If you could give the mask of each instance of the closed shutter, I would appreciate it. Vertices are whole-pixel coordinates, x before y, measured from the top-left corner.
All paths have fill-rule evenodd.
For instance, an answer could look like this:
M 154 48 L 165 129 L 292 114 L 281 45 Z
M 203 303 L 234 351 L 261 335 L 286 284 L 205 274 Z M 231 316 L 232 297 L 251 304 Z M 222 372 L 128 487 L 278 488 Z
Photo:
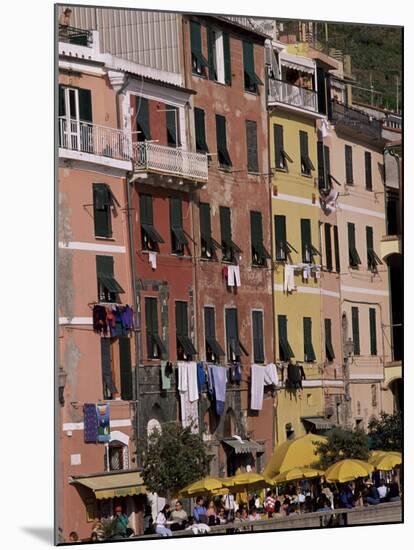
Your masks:
M 286 169 L 286 164 L 284 156 L 283 130 L 283 126 L 276 124 L 274 126 L 273 124 L 274 134 L 275 160 L 275 165 L 276 169 Z
M 308 148 L 308 136 L 307 132 L 301 131 L 299 132 L 300 138 L 300 146 L 301 166 L 301 170 L 302 174 L 310 175 L 311 171 L 311 167 L 310 162 Z
M 305 362 L 312 362 L 316 360 L 315 352 L 314 351 L 312 341 L 312 319 L 309 317 L 304 317 L 303 320 L 304 347 L 304 358 Z
M 205 329 L 205 333 L 206 339 L 209 338 L 215 338 L 215 312 L 213 307 L 205 307 L 204 310 Z
M 208 56 L 208 60 L 209 80 L 217 80 L 216 59 L 215 42 L 216 38 L 214 30 L 208 26 L 207 31 L 207 36 Z
M 330 150 L 328 146 L 324 145 L 323 149 L 324 151 L 324 157 L 325 177 L 325 183 L 326 187 L 329 187 L 330 181 Z
M 114 383 L 112 373 L 111 347 L 109 338 L 101 338 L 101 362 L 103 382 L 103 392 L 104 398 L 111 398 L 113 394 L 118 393 L 118 391 Z
M 262 266 L 266 263 L 266 259 L 271 257 L 265 248 L 263 242 L 263 235 L 262 216 L 261 212 L 250 211 L 251 231 L 251 241 L 252 259 L 252 263 L 257 265 Z
M 197 152 L 201 152 L 205 153 L 209 152 L 206 140 L 205 123 L 205 114 L 204 110 L 198 108 L 194 108 L 195 125 L 196 143 L 196 148 Z
M 153 225 L 153 216 L 152 195 L 140 194 L 140 216 L 141 224 Z
M 276 254 L 276 260 L 282 261 L 286 260 L 286 217 L 283 215 L 275 215 L 274 219 L 275 221 L 275 232 Z
M 348 235 L 349 257 L 349 265 L 355 269 L 361 262 L 359 255 L 356 248 L 355 233 L 355 224 L 348 221 Z
M 327 185 L 325 169 L 324 150 L 324 146 L 322 141 L 317 141 L 317 152 L 318 174 L 318 185 L 320 190 L 323 190 L 327 188 Z
M 352 147 L 348 145 L 345 145 L 345 157 L 346 179 L 346 183 L 352 185 L 353 183 L 353 175 L 352 154 Z
M 129 401 L 133 399 L 132 390 L 132 374 L 131 353 L 130 338 L 121 337 L 119 340 L 119 349 L 120 367 L 121 389 L 121 398 L 124 400 Z
M 332 324 L 331 319 L 325 319 L 325 349 L 326 357 L 329 362 L 331 362 L 334 360 L 335 356 L 332 343 Z
M 325 223 L 325 240 L 326 262 L 326 269 L 330 271 L 332 270 L 332 253 L 331 232 L 331 224 L 327 223 Z
M 182 203 L 181 198 L 177 197 L 170 197 L 170 220 L 172 228 L 182 228 Z
M 340 256 L 339 241 L 338 228 L 335 224 L 334 228 L 334 240 L 335 260 L 335 269 L 337 273 L 340 273 Z
M 254 55 L 254 47 L 253 43 L 243 41 L 243 55 L 244 77 L 244 86 L 246 90 L 254 92 L 257 90 L 257 85 L 262 83 L 258 76 L 257 76 L 255 72 Z
M 246 121 L 246 132 L 247 154 L 247 161 L 248 171 L 257 173 L 259 171 L 258 164 L 257 136 L 257 125 L 255 121 Z
M 231 66 L 231 59 L 230 42 L 230 38 L 228 33 L 223 32 L 223 38 L 224 60 L 225 83 L 230 86 L 232 81 Z
M 226 207 L 220 207 L 220 224 L 221 236 L 222 246 L 227 247 L 231 247 L 231 225 L 230 208 Z
M 365 185 L 366 189 L 371 191 L 372 189 L 372 164 L 371 153 L 366 151 L 365 154 Z
M 279 348 L 279 357 L 281 361 L 288 361 L 295 356 L 290 346 L 288 341 L 287 328 L 287 315 L 278 315 L 278 326 Z
M 263 329 L 263 311 L 252 311 L 253 325 L 253 340 L 254 362 L 257 363 L 263 363 L 265 358 L 264 357 L 264 352 Z
M 81 121 L 85 121 L 91 123 L 92 123 L 92 106 L 91 91 L 87 89 L 78 89 L 79 113 L 79 117 Z
M 216 115 L 216 130 L 217 148 L 219 163 L 228 166 L 232 165 L 228 151 L 227 147 L 226 124 L 226 118 L 221 115 Z
M 359 325 L 359 311 L 358 307 L 352 307 L 352 331 L 353 337 L 354 351 L 354 355 L 360 355 L 360 348 Z
M 176 108 L 169 105 L 165 105 L 166 113 L 166 119 L 167 141 L 167 145 L 174 147 L 179 146 L 179 140 L 177 123 L 178 119 L 178 113 Z
M 369 226 L 366 226 L 366 237 L 367 259 L 367 265 L 368 269 L 376 268 L 375 267 L 375 262 L 373 256 L 374 247 L 373 238 L 373 228 Z
M 149 104 L 147 98 L 137 96 L 136 99 L 137 126 L 137 131 L 141 133 L 137 133 L 137 141 L 151 140 L 150 124 L 149 109 Z
M 301 219 L 301 232 L 302 254 L 302 261 L 306 263 L 311 263 L 312 259 L 311 248 L 311 223 L 310 219 Z
M 373 308 L 369 308 L 369 312 L 370 332 L 370 351 L 371 355 L 377 355 L 377 341 L 376 318 L 376 310 Z
M 111 220 L 111 215 L 110 204 L 111 200 L 110 195 L 110 191 L 106 184 L 93 184 L 93 198 L 94 220 L 94 232 L 97 237 L 112 237 Z
M 146 331 L 147 350 L 147 354 L 148 358 L 153 358 L 158 356 L 157 350 L 156 343 L 154 336 L 158 334 L 158 321 L 157 302 L 157 298 L 146 297 L 145 300 Z
M 59 85 L 59 96 L 58 109 L 59 117 L 67 115 L 66 114 L 65 95 L 65 88 L 61 85 Z
M 98 277 L 114 277 L 114 260 L 112 256 L 96 256 L 96 260 L 97 274 Z
M 199 207 L 200 209 L 200 224 L 201 240 L 205 242 L 209 246 L 211 242 L 211 226 L 210 205 L 207 203 L 200 203 Z
M 238 330 L 237 309 L 225 309 L 226 328 L 227 350 L 228 360 L 233 362 L 236 358 L 241 356 L 241 350 L 239 344 Z
M 184 336 L 188 336 L 188 325 L 187 306 L 187 302 L 177 301 L 176 304 L 176 331 L 177 335 Z
M 196 59 L 197 67 L 201 69 L 204 66 L 208 66 L 208 62 L 204 57 L 202 53 L 201 27 L 199 22 L 194 21 L 190 21 L 190 30 L 191 48 L 192 56 Z

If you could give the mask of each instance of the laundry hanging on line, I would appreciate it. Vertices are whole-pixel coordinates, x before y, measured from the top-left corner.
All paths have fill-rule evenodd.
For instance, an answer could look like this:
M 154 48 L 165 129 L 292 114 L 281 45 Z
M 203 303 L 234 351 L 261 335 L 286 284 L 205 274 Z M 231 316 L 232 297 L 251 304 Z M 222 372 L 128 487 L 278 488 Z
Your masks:
M 276 366 L 273 362 L 265 366 L 253 364 L 251 367 L 251 401 L 250 408 L 253 410 L 261 410 L 263 405 L 264 387 L 267 385 L 273 385 L 275 388 L 279 382 Z
M 121 306 L 115 304 L 110 307 L 95 304 L 93 308 L 93 330 L 98 333 L 105 335 L 109 334 L 112 337 L 116 337 L 129 336 L 134 327 L 133 317 L 134 315 L 133 310 L 129 305 Z
M 225 367 L 213 365 L 208 365 L 208 371 L 209 387 L 214 395 L 216 403 L 216 412 L 220 417 L 224 412 L 226 396 L 227 374 L 227 368 Z

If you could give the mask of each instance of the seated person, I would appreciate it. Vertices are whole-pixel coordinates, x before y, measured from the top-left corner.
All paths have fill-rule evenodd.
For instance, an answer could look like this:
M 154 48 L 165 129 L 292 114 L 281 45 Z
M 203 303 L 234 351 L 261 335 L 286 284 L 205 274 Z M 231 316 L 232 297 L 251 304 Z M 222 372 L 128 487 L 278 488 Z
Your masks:
M 188 517 L 187 513 L 183 508 L 182 502 L 179 500 L 177 500 L 174 509 L 171 513 L 169 518 L 171 522 L 170 529 L 173 531 L 179 530 L 185 528 L 188 522 Z

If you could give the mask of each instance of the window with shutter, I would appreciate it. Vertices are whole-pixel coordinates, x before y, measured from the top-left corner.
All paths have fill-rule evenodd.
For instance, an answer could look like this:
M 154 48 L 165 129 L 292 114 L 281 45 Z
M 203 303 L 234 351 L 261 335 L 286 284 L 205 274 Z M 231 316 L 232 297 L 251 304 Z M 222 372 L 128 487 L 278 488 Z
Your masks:
M 210 205 L 207 203 L 203 203 L 199 202 L 200 224 L 200 229 L 201 251 L 201 257 L 205 259 L 211 260 L 216 258 L 216 249 L 221 248 L 219 244 L 213 239 L 211 229 L 211 220 Z
M 226 168 L 231 168 L 232 164 L 229 153 L 227 147 L 226 121 L 225 117 L 221 115 L 216 115 L 216 130 L 217 150 L 219 163 L 221 167 Z
M 265 267 L 267 263 L 267 259 L 271 258 L 270 254 L 267 251 L 264 246 L 263 241 L 262 212 L 250 211 L 251 235 L 251 245 L 252 261 L 252 265 L 259 267 Z
M 354 355 L 360 355 L 360 345 L 359 322 L 359 311 L 358 307 L 352 307 L 351 314 L 352 312 L 352 330 L 354 349 Z
M 262 85 L 263 83 L 260 79 L 255 72 L 254 55 L 254 47 L 253 43 L 243 41 L 243 55 L 244 77 L 244 88 L 245 90 L 253 93 L 257 93 L 258 85 Z
M 332 343 L 332 323 L 331 319 L 325 319 L 325 349 L 326 357 L 327 361 L 331 362 L 334 360 L 335 356 Z
M 247 155 L 247 162 L 248 172 L 258 173 L 259 171 L 258 161 L 257 138 L 257 125 L 255 121 L 246 120 L 246 133 Z
M 361 262 L 358 252 L 356 248 L 355 235 L 355 224 L 348 222 L 348 240 L 349 260 L 349 264 L 351 268 L 357 269 Z
M 318 186 L 320 190 L 326 190 L 328 187 L 325 164 L 324 150 L 324 146 L 322 141 L 317 141 L 317 152 L 318 174 Z
M 159 251 L 159 243 L 164 243 L 164 241 L 155 228 L 153 222 L 153 212 L 152 195 L 140 194 L 140 211 L 142 249 L 152 251 L 154 250 Z
M 278 315 L 278 327 L 279 349 L 279 357 L 281 361 L 289 361 L 294 355 L 293 351 L 288 341 L 287 326 L 287 315 Z
M 101 338 L 101 365 L 102 371 L 103 389 L 103 393 L 104 399 L 113 399 L 116 393 L 118 395 L 118 390 L 115 385 L 113 377 L 113 370 L 112 355 L 111 342 L 110 338 Z
M 104 237 L 108 238 L 112 236 L 111 217 L 111 207 L 113 203 L 112 194 L 108 185 L 99 183 L 97 184 L 93 184 L 93 200 L 94 222 L 94 229 L 95 237 Z
M 110 303 L 118 301 L 118 294 L 125 292 L 114 277 L 114 260 L 112 256 L 96 256 L 97 284 L 98 282 L 98 300 L 101 302 L 106 302 Z
M 119 345 L 120 378 L 121 380 L 121 396 L 122 400 L 129 401 L 133 399 L 132 375 L 131 352 L 130 343 L 130 339 L 126 337 L 120 337 L 118 341 Z
M 300 141 L 300 145 L 301 167 L 301 171 L 302 175 L 310 176 L 313 169 L 315 169 L 311 160 L 309 156 L 308 141 L 308 133 L 303 131 L 299 131 Z
M 324 160 L 325 178 L 325 182 L 326 188 L 330 187 L 331 174 L 330 165 L 330 150 L 328 146 L 324 145 L 323 149 L 324 151 Z
M 217 68 L 216 45 L 216 33 L 212 28 L 208 27 L 207 30 L 207 36 L 208 56 L 208 60 L 209 80 L 217 80 Z
M 208 153 L 209 151 L 206 140 L 205 121 L 205 114 L 204 110 L 198 108 L 194 108 L 195 127 L 196 149 L 197 152 Z
M 370 354 L 375 356 L 376 354 L 377 356 L 377 340 L 376 317 L 376 312 L 375 308 L 369 308 L 369 312 L 370 334 Z
M 149 110 L 149 106 L 148 99 L 140 96 L 136 96 L 136 140 L 139 141 L 151 140 L 150 123 Z
M 147 357 L 150 359 L 157 359 L 167 354 L 167 351 L 163 342 L 159 336 L 158 327 L 158 313 L 157 298 L 147 297 L 145 299 L 146 332 L 147 342 Z
M 205 307 L 204 310 L 205 341 L 206 343 L 206 360 L 213 362 L 218 362 L 220 357 L 225 355 L 224 351 L 216 339 L 215 322 L 215 311 L 213 307 Z
M 166 120 L 167 142 L 168 146 L 173 147 L 180 147 L 179 124 L 179 114 L 177 108 L 166 104 L 165 107 Z
M 177 359 L 182 360 L 188 360 L 198 353 L 197 352 L 191 340 L 188 335 L 188 309 L 187 302 L 181 301 L 176 301 L 176 307 L 175 311 L 176 315 L 176 327 L 177 349 Z
M 275 159 L 275 166 L 276 170 L 281 170 L 286 171 L 288 167 L 287 166 L 287 161 L 292 162 L 292 159 L 288 155 L 284 149 L 283 126 L 276 124 L 273 125 L 274 135 Z
M 345 157 L 346 179 L 346 184 L 351 185 L 353 184 L 353 170 L 352 151 L 352 147 L 348 145 L 345 145 Z
M 263 324 L 263 311 L 252 311 L 253 335 L 253 354 L 255 363 L 264 363 L 265 359 L 264 352 L 264 347 Z
M 286 231 L 286 217 L 283 215 L 274 215 L 275 233 L 275 239 L 276 257 L 276 261 L 287 261 L 289 256 L 292 251 L 297 252 L 291 245 L 287 240 Z
M 374 243 L 373 228 L 369 226 L 366 226 L 366 236 L 367 258 L 367 269 L 373 272 L 377 271 L 377 265 L 381 264 L 382 266 L 382 261 L 376 253 L 374 249 Z
M 230 38 L 228 33 L 223 33 L 223 44 L 224 64 L 225 84 L 230 85 L 232 81 L 231 64 Z
M 316 358 L 312 342 L 312 319 L 309 317 L 304 317 L 303 320 L 304 347 L 304 362 L 312 362 L 316 360 Z
M 328 271 L 332 271 L 332 252 L 331 231 L 331 224 L 327 223 L 324 224 L 325 228 L 325 242 L 326 264 L 326 268 Z
M 340 273 L 340 256 L 339 241 L 338 228 L 336 225 L 333 227 L 334 231 L 334 240 L 335 260 L 335 269 L 337 273 Z
M 367 190 L 372 191 L 373 187 L 372 186 L 372 164 L 371 153 L 367 151 L 365 153 L 365 186 Z
M 249 356 L 245 348 L 241 343 L 239 339 L 237 309 L 233 308 L 226 308 L 225 313 L 226 330 L 227 352 L 227 358 L 229 362 L 239 361 L 242 354 Z
M 305 263 L 312 263 L 315 255 L 321 256 L 320 252 L 313 246 L 311 238 L 311 219 L 301 219 L 301 234 L 302 256 L 302 261 Z
M 92 105 L 91 90 L 79 88 L 78 90 L 79 112 L 79 116 L 80 120 L 85 122 L 92 123 L 93 119 L 92 118 Z
M 180 197 L 170 197 L 170 219 L 171 239 L 172 253 L 180 255 L 184 255 L 184 246 L 188 246 L 188 240 L 186 235 L 183 229 L 182 216 L 182 201 Z
M 220 220 L 221 238 L 222 260 L 226 262 L 237 263 L 238 255 L 243 251 L 232 241 L 231 219 L 231 215 L 230 208 L 226 207 L 220 207 Z
M 202 50 L 201 27 L 200 23 L 191 20 L 190 25 L 191 54 L 192 56 L 192 70 L 193 74 L 200 76 L 206 76 L 206 69 L 209 65 L 208 61 L 207 61 L 203 55 Z

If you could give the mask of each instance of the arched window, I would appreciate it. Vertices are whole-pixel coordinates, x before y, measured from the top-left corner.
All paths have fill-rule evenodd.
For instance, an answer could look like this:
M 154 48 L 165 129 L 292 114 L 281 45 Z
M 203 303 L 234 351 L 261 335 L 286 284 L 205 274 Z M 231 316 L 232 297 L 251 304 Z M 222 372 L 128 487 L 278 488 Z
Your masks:
M 106 470 L 112 471 L 125 470 L 129 469 L 129 451 L 128 446 L 121 442 L 116 440 L 109 442 L 105 459 L 106 465 Z

